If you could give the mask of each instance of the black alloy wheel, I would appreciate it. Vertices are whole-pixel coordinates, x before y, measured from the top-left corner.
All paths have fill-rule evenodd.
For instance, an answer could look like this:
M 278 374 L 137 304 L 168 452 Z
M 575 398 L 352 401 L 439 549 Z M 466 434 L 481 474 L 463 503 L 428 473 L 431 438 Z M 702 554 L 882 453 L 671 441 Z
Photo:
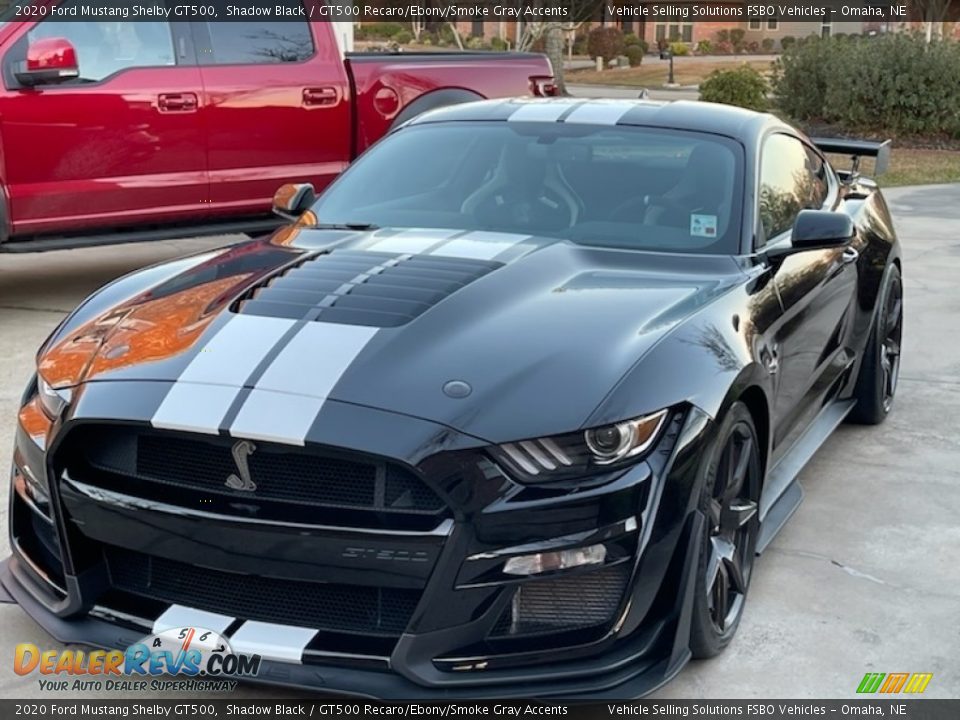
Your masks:
M 754 562 L 759 523 L 758 505 L 761 482 L 760 450 L 756 431 L 750 413 L 742 403 L 735 403 L 719 429 L 717 441 L 718 452 L 706 470 L 701 505 L 706 521 L 691 636 L 691 648 L 695 657 L 710 657 L 719 653 L 732 639 L 742 616 Z

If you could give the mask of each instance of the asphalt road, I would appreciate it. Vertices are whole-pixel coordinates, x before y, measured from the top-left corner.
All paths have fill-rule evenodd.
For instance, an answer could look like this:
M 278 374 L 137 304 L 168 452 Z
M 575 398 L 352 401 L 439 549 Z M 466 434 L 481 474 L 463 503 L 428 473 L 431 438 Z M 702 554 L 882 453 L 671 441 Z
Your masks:
M 904 249 L 906 306 L 902 378 L 895 411 L 881 428 L 841 427 L 801 475 L 807 500 L 758 563 L 743 623 L 734 644 L 718 659 L 693 663 L 657 694 L 661 698 L 851 698 L 864 672 L 933 672 L 926 697 L 960 697 L 960 622 L 960 422 L 960 238 L 960 185 L 894 189 L 887 193 Z M 105 281 L 135 268 L 230 240 L 221 238 L 122 246 L 26 256 L 0 256 L 0 468 L 8 468 L 18 400 L 32 369 L 35 349 L 72 306 Z M 58 647 L 15 606 L 0 605 L 0 698 L 43 697 L 35 676 L 17 677 L 11 668 L 15 642 L 34 642 L 44 649 Z M 296 697 L 295 693 L 245 686 L 229 697 Z M 7 554 L 6 506 L 7 478 L 2 479 L 0 547 Z M 46 697 L 77 698 L 60 692 Z

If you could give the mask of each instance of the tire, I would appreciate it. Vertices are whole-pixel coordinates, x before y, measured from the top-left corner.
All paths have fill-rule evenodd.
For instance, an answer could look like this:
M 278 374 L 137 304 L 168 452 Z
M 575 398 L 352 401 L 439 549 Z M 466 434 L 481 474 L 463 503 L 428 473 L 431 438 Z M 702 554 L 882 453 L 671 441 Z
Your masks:
M 699 560 L 691 626 L 690 648 L 695 658 L 715 657 L 730 643 L 738 628 L 742 616 L 753 568 L 759 524 L 758 505 L 762 482 L 759 441 L 751 414 L 743 403 L 737 401 L 726 414 L 701 468 L 697 486 L 700 492 L 699 507 L 706 519 Z
M 877 301 L 872 331 L 866 346 L 854 393 L 856 404 L 849 417 L 851 422 L 876 426 L 884 421 L 892 408 L 898 382 L 903 322 L 903 298 L 901 274 L 897 266 L 891 263 L 886 269 Z

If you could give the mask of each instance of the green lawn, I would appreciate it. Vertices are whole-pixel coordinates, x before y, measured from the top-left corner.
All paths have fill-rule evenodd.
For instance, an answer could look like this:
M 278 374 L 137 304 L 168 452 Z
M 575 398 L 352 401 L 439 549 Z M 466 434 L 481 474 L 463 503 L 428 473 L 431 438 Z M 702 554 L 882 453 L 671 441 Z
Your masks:
M 670 62 L 660 60 L 655 56 L 647 55 L 639 67 L 631 68 L 615 68 L 598 72 L 594 70 L 580 70 L 566 72 L 566 82 L 593 85 L 616 85 L 653 88 L 661 86 L 667 82 Z M 714 69 L 734 69 L 742 63 L 720 61 L 707 57 L 675 57 L 674 62 L 675 82 L 682 85 L 699 85 Z M 752 60 L 745 56 L 743 63 L 765 74 L 771 70 L 771 63 L 767 60 Z

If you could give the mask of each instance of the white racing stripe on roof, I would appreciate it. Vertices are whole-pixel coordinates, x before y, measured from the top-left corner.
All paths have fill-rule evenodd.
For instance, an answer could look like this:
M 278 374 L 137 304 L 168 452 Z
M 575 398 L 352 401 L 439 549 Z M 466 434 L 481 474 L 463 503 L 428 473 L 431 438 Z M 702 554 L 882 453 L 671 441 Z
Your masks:
M 562 114 L 566 112 L 581 101 L 578 100 L 569 102 L 558 102 L 523 104 L 507 118 L 509 122 L 554 122 L 558 120 Z
M 247 621 L 230 637 L 230 646 L 234 653 L 252 655 L 257 654 L 267 659 L 301 664 L 303 651 L 317 633 L 315 629 L 253 621 Z
M 462 232 L 462 230 L 440 229 L 409 229 L 375 241 L 364 249 L 368 251 L 417 254 L 422 253 L 434 245 Z
M 428 253 L 432 256 L 443 256 L 470 259 L 491 260 L 501 253 L 528 239 L 531 236 L 514 234 L 482 231 L 474 231 L 450 241 Z
M 572 123 L 614 125 L 627 113 L 636 107 L 635 103 L 611 101 L 592 101 L 575 108 L 564 120 L 565 123 Z
M 152 631 L 155 635 L 165 630 L 191 627 L 214 631 L 218 634 L 223 634 L 230 625 L 234 622 L 235 618 L 197 609 L 179 605 L 172 605 L 154 621 Z

